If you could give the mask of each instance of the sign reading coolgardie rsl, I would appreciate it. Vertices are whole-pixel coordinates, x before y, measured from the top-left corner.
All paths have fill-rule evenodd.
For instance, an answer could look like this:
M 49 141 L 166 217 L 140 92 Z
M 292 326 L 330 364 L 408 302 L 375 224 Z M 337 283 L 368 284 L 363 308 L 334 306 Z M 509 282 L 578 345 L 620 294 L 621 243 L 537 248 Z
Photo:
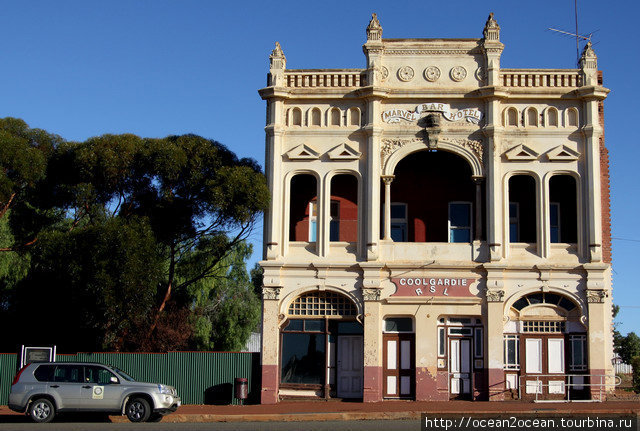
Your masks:
M 474 124 L 478 124 L 482 117 L 482 113 L 477 108 L 461 109 L 456 111 L 452 111 L 450 105 L 445 103 L 424 103 L 417 106 L 414 111 L 403 109 L 393 109 L 382 112 L 382 120 L 387 123 L 398 123 L 402 120 L 410 122 L 415 121 L 420 118 L 424 112 L 441 112 L 444 118 L 450 121 L 458 121 L 463 119 Z
M 422 296 L 451 297 L 470 297 L 474 296 L 469 289 L 470 285 L 476 281 L 475 279 L 459 278 L 414 277 L 405 277 L 401 278 L 391 278 L 391 282 L 395 284 L 397 290 L 390 296 Z

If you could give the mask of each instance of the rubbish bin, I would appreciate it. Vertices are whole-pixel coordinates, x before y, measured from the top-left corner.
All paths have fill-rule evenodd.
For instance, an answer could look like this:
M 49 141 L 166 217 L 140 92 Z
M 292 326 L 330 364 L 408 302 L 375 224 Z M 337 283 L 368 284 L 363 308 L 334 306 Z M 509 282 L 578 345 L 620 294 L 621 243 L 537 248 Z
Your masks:
M 248 396 L 248 378 L 235 378 L 234 385 L 234 390 L 235 398 L 240 399 L 242 404 L 247 398 Z

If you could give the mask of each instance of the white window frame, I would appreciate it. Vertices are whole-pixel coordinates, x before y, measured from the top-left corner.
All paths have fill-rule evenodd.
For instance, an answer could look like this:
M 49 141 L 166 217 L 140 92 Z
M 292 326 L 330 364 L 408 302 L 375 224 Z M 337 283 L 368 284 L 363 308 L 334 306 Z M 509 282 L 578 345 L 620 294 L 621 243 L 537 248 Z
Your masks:
M 505 334 L 503 338 L 504 362 L 504 370 L 520 370 L 520 354 L 519 350 L 520 346 L 520 339 L 519 335 L 515 334 Z M 508 346 L 509 342 L 515 343 L 515 363 L 508 363 Z
M 400 202 L 392 202 L 390 206 L 390 213 L 393 213 L 393 206 L 403 206 L 404 208 L 405 218 L 391 218 L 391 214 L 389 214 L 390 220 L 391 231 L 393 231 L 393 224 L 400 224 L 404 225 L 404 231 L 403 240 L 398 242 L 408 242 L 408 204 Z M 391 232 L 389 232 L 389 237 L 391 237 Z
M 560 243 L 561 241 L 561 223 L 560 219 L 561 213 L 560 203 L 558 202 L 551 202 L 550 205 L 550 216 L 549 220 L 550 220 L 549 226 L 550 232 L 549 231 L 550 237 L 550 242 L 553 243 Z M 557 241 L 555 242 L 552 240 L 551 235 L 551 228 L 555 227 L 551 224 L 551 214 L 553 210 L 554 207 L 557 208 L 557 225 L 555 226 L 557 229 Z
M 472 203 L 468 201 L 452 201 L 448 203 L 448 242 L 453 243 L 451 236 L 452 230 L 461 230 L 468 229 L 469 233 L 469 243 L 473 242 L 473 235 L 472 220 L 473 214 L 472 207 Z M 451 209 L 452 205 L 467 205 L 469 212 L 469 226 L 452 226 L 451 221 Z
M 520 238 L 520 229 L 519 214 L 520 216 L 519 202 L 509 202 L 508 207 L 507 214 L 509 222 L 509 242 L 514 243 L 519 242 Z M 514 241 L 511 237 L 511 226 L 514 222 L 516 226 L 516 238 Z M 516 209 L 516 213 L 515 217 L 511 215 L 511 205 L 514 205 Z
M 308 242 L 316 242 L 317 240 L 318 227 L 317 218 L 318 209 L 317 200 L 309 202 L 309 223 Z M 313 230 L 312 226 L 315 226 L 315 234 Z

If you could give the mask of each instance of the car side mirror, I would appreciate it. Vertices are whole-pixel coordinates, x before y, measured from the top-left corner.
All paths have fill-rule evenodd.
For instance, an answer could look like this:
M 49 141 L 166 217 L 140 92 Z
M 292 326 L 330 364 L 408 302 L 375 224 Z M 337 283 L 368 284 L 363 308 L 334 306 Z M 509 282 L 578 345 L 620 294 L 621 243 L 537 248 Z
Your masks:
M 110 383 L 118 384 L 119 382 L 118 378 L 114 376 L 113 376 L 111 377 L 110 378 Z

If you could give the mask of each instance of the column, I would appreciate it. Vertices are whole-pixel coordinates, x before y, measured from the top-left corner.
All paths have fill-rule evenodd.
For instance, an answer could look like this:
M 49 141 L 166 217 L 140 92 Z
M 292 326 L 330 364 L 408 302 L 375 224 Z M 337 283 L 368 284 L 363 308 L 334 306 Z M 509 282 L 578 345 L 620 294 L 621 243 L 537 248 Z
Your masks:
M 485 178 L 473 176 L 473 180 L 475 184 L 475 238 L 473 238 L 477 241 L 481 241 L 483 232 L 482 215 L 482 184 Z
M 391 175 L 386 176 L 381 177 L 385 184 L 385 195 L 384 218 L 384 240 L 391 240 L 391 184 L 395 176 Z
M 278 361 L 279 363 L 279 324 L 278 320 L 279 310 L 279 288 L 263 287 L 263 294 L 262 344 L 261 355 L 262 384 L 260 400 L 261 404 L 274 404 L 278 402 L 279 378 Z
M 484 264 L 486 270 L 487 268 L 487 285 L 486 298 L 487 310 L 486 319 L 487 323 L 486 328 L 486 365 L 487 372 L 489 401 L 504 401 L 505 389 L 504 356 L 503 336 L 504 338 L 504 304 L 503 300 L 504 296 L 504 289 L 503 273 L 506 266 L 501 264 Z
M 363 391 L 363 402 L 373 402 L 382 401 L 383 384 L 382 359 L 382 321 L 380 297 L 380 289 L 363 289 L 364 303 L 364 368 Z

